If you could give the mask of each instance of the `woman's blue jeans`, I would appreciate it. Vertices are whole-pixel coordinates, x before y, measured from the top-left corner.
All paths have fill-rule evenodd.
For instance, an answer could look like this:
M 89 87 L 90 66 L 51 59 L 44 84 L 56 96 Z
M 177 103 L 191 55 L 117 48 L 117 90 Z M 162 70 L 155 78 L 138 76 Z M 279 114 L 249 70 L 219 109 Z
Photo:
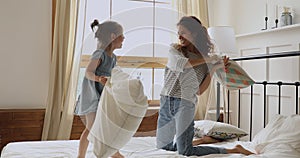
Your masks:
M 170 97 L 166 96 L 161 96 L 160 103 L 160 107 L 158 121 L 156 137 L 157 137 L 157 148 L 162 149 L 173 151 L 178 151 L 179 154 L 189 156 L 194 155 L 199 156 L 211 154 L 223 153 L 227 153 L 224 148 L 218 148 L 214 147 L 202 146 L 193 147 L 192 143 L 194 135 L 194 118 L 195 106 L 192 102 L 179 98 Z M 174 136 L 176 142 L 174 144 Z

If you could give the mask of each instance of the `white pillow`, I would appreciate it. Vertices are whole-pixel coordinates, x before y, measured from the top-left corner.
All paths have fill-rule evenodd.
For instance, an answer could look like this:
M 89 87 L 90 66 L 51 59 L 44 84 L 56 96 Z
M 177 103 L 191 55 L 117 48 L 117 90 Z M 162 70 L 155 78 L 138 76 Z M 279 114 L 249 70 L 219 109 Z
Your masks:
M 198 137 L 204 135 L 210 136 L 213 138 L 221 140 L 226 140 L 230 139 L 239 138 L 248 135 L 245 131 L 235 126 L 225 123 L 217 122 L 209 120 L 198 120 L 200 121 L 195 121 L 195 126 L 194 124 L 195 132 L 195 136 Z
M 138 128 L 143 118 L 146 113 L 148 105 L 148 101 L 147 97 L 144 93 L 142 84 L 140 80 L 134 79 L 129 79 L 129 75 L 121 71 L 120 69 L 114 68 L 112 71 L 111 82 L 107 83 L 103 91 L 99 102 L 95 120 L 93 125 L 90 131 L 88 136 L 88 140 L 93 144 L 93 150 L 94 154 L 98 157 L 109 157 L 120 149 L 127 144 Z
M 279 115 L 275 115 L 269 122 L 266 126 L 266 127 L 259 131 L 254 137 L 252 141 L 253 142 L 257 144 L 265 143 L 266 142 L 273 138 L 275 135 L 276 137 L 276 131 L 281 128 L 280 127 L 283 123 L 285 119 L 285 116 Z
M 268 123 L 266 127 L 263 129 L 254 137 L 253 142 L 258 144 L 267 143 L 275 143 L 288 144 L 298 151 L 300 151 L 300 115 L 293 115 L 287 116 L 279 115 L 275 115 L 272 120 Z

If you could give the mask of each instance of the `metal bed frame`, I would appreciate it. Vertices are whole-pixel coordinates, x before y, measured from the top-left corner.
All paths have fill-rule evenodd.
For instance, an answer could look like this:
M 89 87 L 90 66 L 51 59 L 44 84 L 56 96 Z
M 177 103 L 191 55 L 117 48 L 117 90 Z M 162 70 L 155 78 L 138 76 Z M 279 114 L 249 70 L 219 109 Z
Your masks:
M 266 106 L 266 98 L 267 86 L 270 85 L 277 85 L 278 87 L 278 99 L 278 114 L 282 113 L 281 112 L 281 90 L 282 86 L 295 86 L 296 104 L 295 106 L 296 114 L 299 114 L 299 102 L 298 104 L 299 90 L 300 82 L 298 81 L 293 83 L 283 82 L 282 81 L 274 82 L 263 81 L 261 82 L 256 82 L 253 84 L 259 85 L 263 85 L 263 91 L 264 95 L 263 96 L 264 116 L 264 128 L 266 125 L 266 117 L 267 113 Z M 232 60 L 237 61 L 253 60 L 260 59 L 281 58 L 285 57 L 300 56 L 300 51 L 293 51 L 289 52 L 285 52 L 269 54 L 240 57 L 236 58 L 232 58 Z M 251 140 L 252 134 L 252 130 L 253 100 L 253 85 L 251 85 L 250 88 L 250 134 L 249 132 L 250 138 L 250 142 Z M 216 104 L 217 112 L 217 120 L 219 120 L 220 112 L 220 83 L 217 83 L 217 106 Z M 240 117 L 241 113 L 240 108 L 241 110 L 241 90 L 238 90 L 238 127 L 240 127 L 240 122 L 241 118 Z M 229 112 L 230 114 L 230 92 L 228 89 L 227 94 L 227 99 L 228 103 L 227 104 L 228 106 L 226 112 L 227 110 L 227 121 L 229 124 L 230 117 Z

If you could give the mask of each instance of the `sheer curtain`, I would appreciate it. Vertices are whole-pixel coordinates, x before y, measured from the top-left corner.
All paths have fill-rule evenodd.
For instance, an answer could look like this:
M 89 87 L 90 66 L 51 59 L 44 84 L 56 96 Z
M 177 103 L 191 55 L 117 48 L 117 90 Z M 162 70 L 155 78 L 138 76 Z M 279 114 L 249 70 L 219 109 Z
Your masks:
M 207 0 L 177 0 L 177 4 L 178 10 L 181 15 L 187 15 L 191 16 L 191 15 L 195 16 L 200 19 L 204 26 L 207 27 L 209 26 L 208 15 L 208 7 Z
M 212 80 L 209 87 L 208 88 L 202 95 L 198 96 L 198 104 L 196 105 L 195 116 L 195 120 L 204 120 L 202 119 L 216 120 L 215 117 L 210 116 L 212 115 L 206 115 L 209 114 L 210 110 L 215 109 L 217 103 L 215 97 L 216 99 L 215 88 L 215 82 L 212 78 Z
M 200 19 L 203 24 L 207 29 L 208 25 L 208 7 L 207 0 L 177 0 L 177 7 L 179 14 L 179 18 L 184 15 L 191 16 L 191 15 L 195 16 Z M 195 116 L 195 120 L 205 119 L 206 113 L 208 109 L 208 107 L 215 105 L 215 98 L 214 100 L 215 95 L 214 82 L 211 82 L 211 83 L 207 90 L 200 96 L 198 96 L 198 103 L 196 107 Z
M 46 108 L 43 131 L 42 136 L 42 140 L 46 140 L 69 139 L 72 127 L 74 106 L 75 102 L 78 73 L 80 56 L 75 53 L 76 34 L 78 14 L 78 7 L 81 1 L 85 0 L 53 0 L 53 9 L 55 9 L 54 14 L 55 16 L 53 20 L 54 24 L 53 33 L 53 39 L 51 59 L 49 88 Z

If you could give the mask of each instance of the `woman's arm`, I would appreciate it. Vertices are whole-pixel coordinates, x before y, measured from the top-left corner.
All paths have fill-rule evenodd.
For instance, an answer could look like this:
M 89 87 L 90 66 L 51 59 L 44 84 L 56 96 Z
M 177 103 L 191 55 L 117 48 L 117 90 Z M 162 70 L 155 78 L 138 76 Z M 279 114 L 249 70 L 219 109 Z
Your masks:
M 217 69 L 222 68 L 226 69 L 230 65 L 229 62 L 229 57 L 225 56 L 223 59 L 223 62 L 220 63 L 220 62 L 214 65 L 212 69 L 207 73 L 202 83 L 200 84 L 199 89 L 197 93 L 197 95 L 201 95 L 202 94 L 206 91 L 210 84 L 211 80 L 211 79 L 213 75 L 216 71 Z
M 172 70 L 173 71 L 183 72 L 183 69 L 186 68 L 190 68 L 195 66 L 200 65 L 204 63 L 212 63 L 215 61 L 219 61 L 220 59 L 215 55 L 211 57 L 200 58 L 196 59 L 190 59 L 186 57 L 179 51 L 173 47 L 171 47 L 168 54 L 168 61 L 166 66 Z
M 210 84 L 211 80 L 211 76 L 208 72 L 208 75 L 207 73 L 203 81 L 200 85 L 198 90 L 197 95 L 201 95 L 206 91 Z
M 213 55 L 213 56 L 203 58 L 195 59 L 189 59 L 186 65 L 185 64 L 185 68 L 192 67 L 200 65 L 204 63 L 215 63 L 221 60 L 217 55 Z
M 210 63 L 214 61 L 215 60 L 217 60 L 213 57 L 209 57 L 205 58 L 193 59 L 189 59 L 185 66 L 185 68 L 193 67 L 196 66 L 200 65 L 204 63 Z
M 229 57 L 225 56 L 224 56 L 222 60 L 214 64 L 212 68 L 209 73 L 211 77 L 217 70 L 217 69 L 224 68 L 222 69 L 226 70 L 230 64 L 229 61 Z

